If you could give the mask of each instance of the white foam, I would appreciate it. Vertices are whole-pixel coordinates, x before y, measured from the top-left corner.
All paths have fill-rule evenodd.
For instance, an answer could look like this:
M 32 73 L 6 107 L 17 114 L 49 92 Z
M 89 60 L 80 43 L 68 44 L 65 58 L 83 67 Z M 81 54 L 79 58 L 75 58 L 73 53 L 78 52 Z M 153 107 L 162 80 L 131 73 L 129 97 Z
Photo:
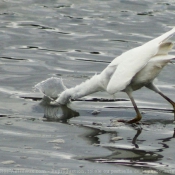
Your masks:
M 34 88 L 37 89 L 41 92 L 46 96 L 52 99 L 54 99 L 58 98 L 59 94 L 65 90 L 66 90 L 66 86 L 63 83 L 61 78 L 54 77 L 50 77 L 52 78 L 49 78 L 37 84 L 36 84 Z

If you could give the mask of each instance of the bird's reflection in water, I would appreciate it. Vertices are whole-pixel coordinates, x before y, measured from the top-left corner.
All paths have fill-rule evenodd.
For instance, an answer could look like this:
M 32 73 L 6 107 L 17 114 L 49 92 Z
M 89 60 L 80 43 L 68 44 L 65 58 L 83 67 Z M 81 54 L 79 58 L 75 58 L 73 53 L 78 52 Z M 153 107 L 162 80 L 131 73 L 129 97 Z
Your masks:
M 140 134 L 141 134 L 142 130 L 142 128 L 140 128 L 136 130 L 138 131 L 137 132 L 133 138 L 132 143 L 135 147 L 135 148 L 139 148 L 139 147 L 137 143 L 137 139 Z
M 44 96 L 44 97 L 40 103 L 40 104 L 44 109 L 44 118 L 46 118 L 48 122 L 49 121 L 58 121 L 62 122 L 67 123 L 67 121 L 71 118 L 79 116 L 79 113 L 69 108 L 65 105 L 58 106 L 54 106 L 50 104 L 51 100 L 51 99 L 46 96 Z
M 169 148 L 169 145 L 164 143 L 168 142 L 167 143 L 171 141 L 171 140 L 175 138 L 175 127 L 173 133 L 172 137 L 170 137 L 159 139 L 157 140 L 161 140 L 163 141 L 159 143 L 162 144 L 164 148 Z
M 123 144 L 117 144 L 118 140 L 109 145 L 107 144 L 102 147 L 104 147 L 112 152 L 110 155 L 98 157 L 86 157 L 85 159 L 96 162 L 107 163 L 112 163 L 124 165 L 129 166 L 139 166 L 147 168 L 151 167 L 152 169 L 157 171 L 157 167 L 167 166 L 165 161 L 164 163 L 166 152 L 173 144 L 173 140 L 175 137 L 175 127 L 173 130 L 173 134 L 169 137 L 168 137 L 161 139 L 156 139 L 158 140 L 158 144 L 162 144 L 162 146 L 160 149 L 152 150 L 148 149 L 144 149 L 143 150 L 144 146 L 143 142 L 141 143 L 142 149 L 139 149 L 138 141 L 138 137 L 142 134 L 143 134 L 144 129 L 141 128 L 137 128 L 137 131 L 135 135 L 133 135 L 132 144 L 136 147 L 134 148 L 130 146 L 132 145 L 124 146 L 122 149 L 121 145 Z M 112 135 L 112 137 L 117 136 L 117 133 L 108 133 Z M 110 141 L 111 143 L 111 138 Z
M 146 166 L 144 167 L 148 166 L 147 161 L 155 162 L 163 157 L 161 154 L 159 154 L 156 152 L 148 150 L 138 149 L 134 149 L 137 148 L 139 148 L 139 146 L 137 142 L 138 137 L 139 137 L 143 130 L 142 128 L 139 128 L 134 136 L 133 135 L 132 144 L 133 144 L 135 148 L 134 148 L 130 145 L 128 143 L 128 146 L 121 147 L 121 145 L 120 143 L 118 147 L 117 145 L 118 139 L 117 141 L 113 141 L 112 139 L 108 140 L 114 144 L 109 144 L 101 145 L 102 147 L 107 149 L 112 152 L 110 155 L 97 157 L 98 156 L 84 157 L 85 161 L 86 160 L 97 162 L 106 163 L 112 163 L 124 165 L 129 166 Z M 111 138 L 115 137 L 115 133 L 109 133 Z M 100 145 L 100 140 L 99 142 L 99 147 Z
M 95 162 L 120 164 L 122 165 L 129 166 L 133 166 L 152 167 L 152 169 L 156 168 L 156 166 L 165 166 L 164 162 L 160 161 L 164 158 L 163 152 L 167 150 L 167 148 L 169 148 L 167 144 L 169 140 L 175 138 L 175 128 L 171 137 L 161 139 L 162 141 L 163 147 L 154 151 L 153 150 L 141 149 L 140 149 L 141 144 L 143 146 L 145 144 L 138 139 L 143 132 L 144 131 L 140 126 L 139 129 L 137 124 L 137 128 L 134 129 L 133 135 L 127 146 L 125 140 L 122 144 L 121 142 L 117 144 L 118 140 L 114 141 L 114 139 L 112 142 L 112 138 L 118 136 L 117 132 L 109 132 L 102 129 L 103 128 L 99 129 L 98 128 L 94 129 L 93 127 L 81 125 L 83 127 L 87 127 L 87 130 L 85 134 L 81 135 L 82 138 L 86 140 L 88 144 L 93 145 L 97 145 L 97 146 L 105 148 L 111 152 L 110 154 L 98 156 L 79 156 L 75 158 L 77 159 L 81 159 Z M 54 106 L 50 105 L 50 99 L 46 97 L 45 96 L 40 104 L 44 109 L 44 116 L 47 120 L 48 121 L 60 121 L 66 123 L 67 123 L 70 118 L 74 117 L 79 116 L 79 113 L 71 109 L 66 106 Z M 103 133 L 104 137 L 109 134 L 109 143 L 103 144 L 103 140 L 101 140 Z M 124 144 L 125 145 L 124 147 L 120 147 Z M 116 131 L 117 131 L 117 127 L 116 126 Z M 112 144 L 110 143 L 113 142 Z

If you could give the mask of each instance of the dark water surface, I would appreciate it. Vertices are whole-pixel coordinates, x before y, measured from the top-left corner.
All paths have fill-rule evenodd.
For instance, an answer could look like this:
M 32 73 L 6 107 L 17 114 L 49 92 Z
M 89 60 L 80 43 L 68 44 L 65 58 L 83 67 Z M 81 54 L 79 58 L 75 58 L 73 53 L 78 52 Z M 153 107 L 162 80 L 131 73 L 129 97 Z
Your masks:
M 175 157 L 174 150 L 175 140 L 172 108 L 167 102 L 156 94 L 144 88 L 134 93 L 137 103 L 143 114 L 143 122 L 147 122 L 142 127 L 125 125 L 116 126 L 114 120 L 118 118 L 131 119 L 135 114 L 131 104 L 126 95 L 122 93 L 117 93 L 115 102 L 99 99 L 113 99 L 108 94 L 100 92 L 87 97 L 85 101 L 76 101 L 71 103 L 68 108 L 64 107 L 60 108 L 48 106 L 47 101 L 40 103 L 42 95 L 38 92 L 33 92 L 32 87 L 37 83 L 52 76 L 62 77 L 66 87 L 72 87 L 100 72 L 118 55 L 127 50 L 137 46 L 171 29 L 175 24 L 175 0 L 148 0 L 138 1 L 132 0 L 110 1 L 94 0 L 54 0 L 50 1 L 42 0 L 0 0 L 0 7 L 0 102 L 0 174 L 68 174 L 72 175 L 83 174 L 103 175 L 114 174 L 175 174 Z M 156 83 L 165 94 L 175 100 L 175 67 L 172 63 L 162 71 Z M 57 119 L 58 115 L 61 120 Z

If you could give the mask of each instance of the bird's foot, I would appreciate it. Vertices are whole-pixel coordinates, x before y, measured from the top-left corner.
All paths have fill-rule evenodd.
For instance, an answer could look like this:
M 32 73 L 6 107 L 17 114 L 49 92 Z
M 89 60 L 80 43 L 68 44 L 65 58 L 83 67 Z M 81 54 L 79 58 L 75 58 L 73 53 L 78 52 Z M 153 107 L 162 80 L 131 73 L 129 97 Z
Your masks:
M 128 121 L 127 123 L 131 124 L 136 123 L 138 123 L 142 118 L 141 114 L 139 112 L 136 117 Z
M 117 122 L 127 123 L 128 121 L 129 120 L 119 119 L 118 118 Z
M 174 123 L 175 121 L 175 103 L 173 106 L 174 112 L 173 110 L 174 114 Z
M 130 120 L 119 119 L 119 120 L 116 121 L 119 122 L 129 124 L 138 124 L 140 122 L 135 120 L 134 119 Z
M 118 122 L 129 123 L 129 124 L 138 123 L 141 119 L 141 115 L 137 115 L 136 117 L 130 120 L 126 120 L 122 119 L 117 120 Z
M 136 123 L 136 121 L 134 122 L 130 120 L 129 120 L 120 119 L 116 121 L 120 123 L 131 124 L 139 124 L 138 120 Z
M 173 123 L 175 123 L 175 104 L 172 100 L 170 103 L 172 104 L 173 110 L 172 112 L 174 113 L 174 118 Z
M 127 121 L 127 123 L 132 124 L 138 123 L 140 120 L 141 119 L 135 118 L 134 119 Z

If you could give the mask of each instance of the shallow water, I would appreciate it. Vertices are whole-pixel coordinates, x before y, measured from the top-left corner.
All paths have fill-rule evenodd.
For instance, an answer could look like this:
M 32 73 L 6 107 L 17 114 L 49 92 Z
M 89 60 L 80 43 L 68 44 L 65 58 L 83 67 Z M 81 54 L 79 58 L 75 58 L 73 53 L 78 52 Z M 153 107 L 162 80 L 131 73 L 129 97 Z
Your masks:
M 48 106 L 47 101 L 39 103 L 43 95 L 38 92 L 33 92 L 33 86 L 39 82 L 53 76 L 62 77 L 66 87 L 72 87 L 100 72 L 118 55 L 127 50 L 137 46 L 169 30 L 174 26 L 175 12 L 175 4 L 174 0 L 162 1 L 145 0 L 141 2 L 128 0 L 118 1 L 98 1 L 54 0 L 50 1 L 38 0 L 17 1 L 3 0 L 0 4 L 0 76 L 0 137 L 1 141 L 0 148 L 0 174 L 10 174 L 15 171 L 21 174 L 106 174 L 175 174 L 174 163 L 175 159 L 174 152 L 174 129 L 172 108 L 167 102 L 156 94 L 144 88 L 134 93 L 137 103 L 143 114 L 143 125 L 141 130 L 139 126 L 117 125 L 111 119 L 121 118 L 129 119 L 136 115 L 126 94 L 118 93 L 115 102 L 104 100 L 114 98 L 105 93 L 100 92 L 84 98 L 86 101 L 75 101 L 70 104 L 69 109 L 65 107 L 60 108 Z M 175 100 L 175 77 L 175 68 L 172 63 L 162 71 L 156 83 L 161 90 L 168 96 Z

